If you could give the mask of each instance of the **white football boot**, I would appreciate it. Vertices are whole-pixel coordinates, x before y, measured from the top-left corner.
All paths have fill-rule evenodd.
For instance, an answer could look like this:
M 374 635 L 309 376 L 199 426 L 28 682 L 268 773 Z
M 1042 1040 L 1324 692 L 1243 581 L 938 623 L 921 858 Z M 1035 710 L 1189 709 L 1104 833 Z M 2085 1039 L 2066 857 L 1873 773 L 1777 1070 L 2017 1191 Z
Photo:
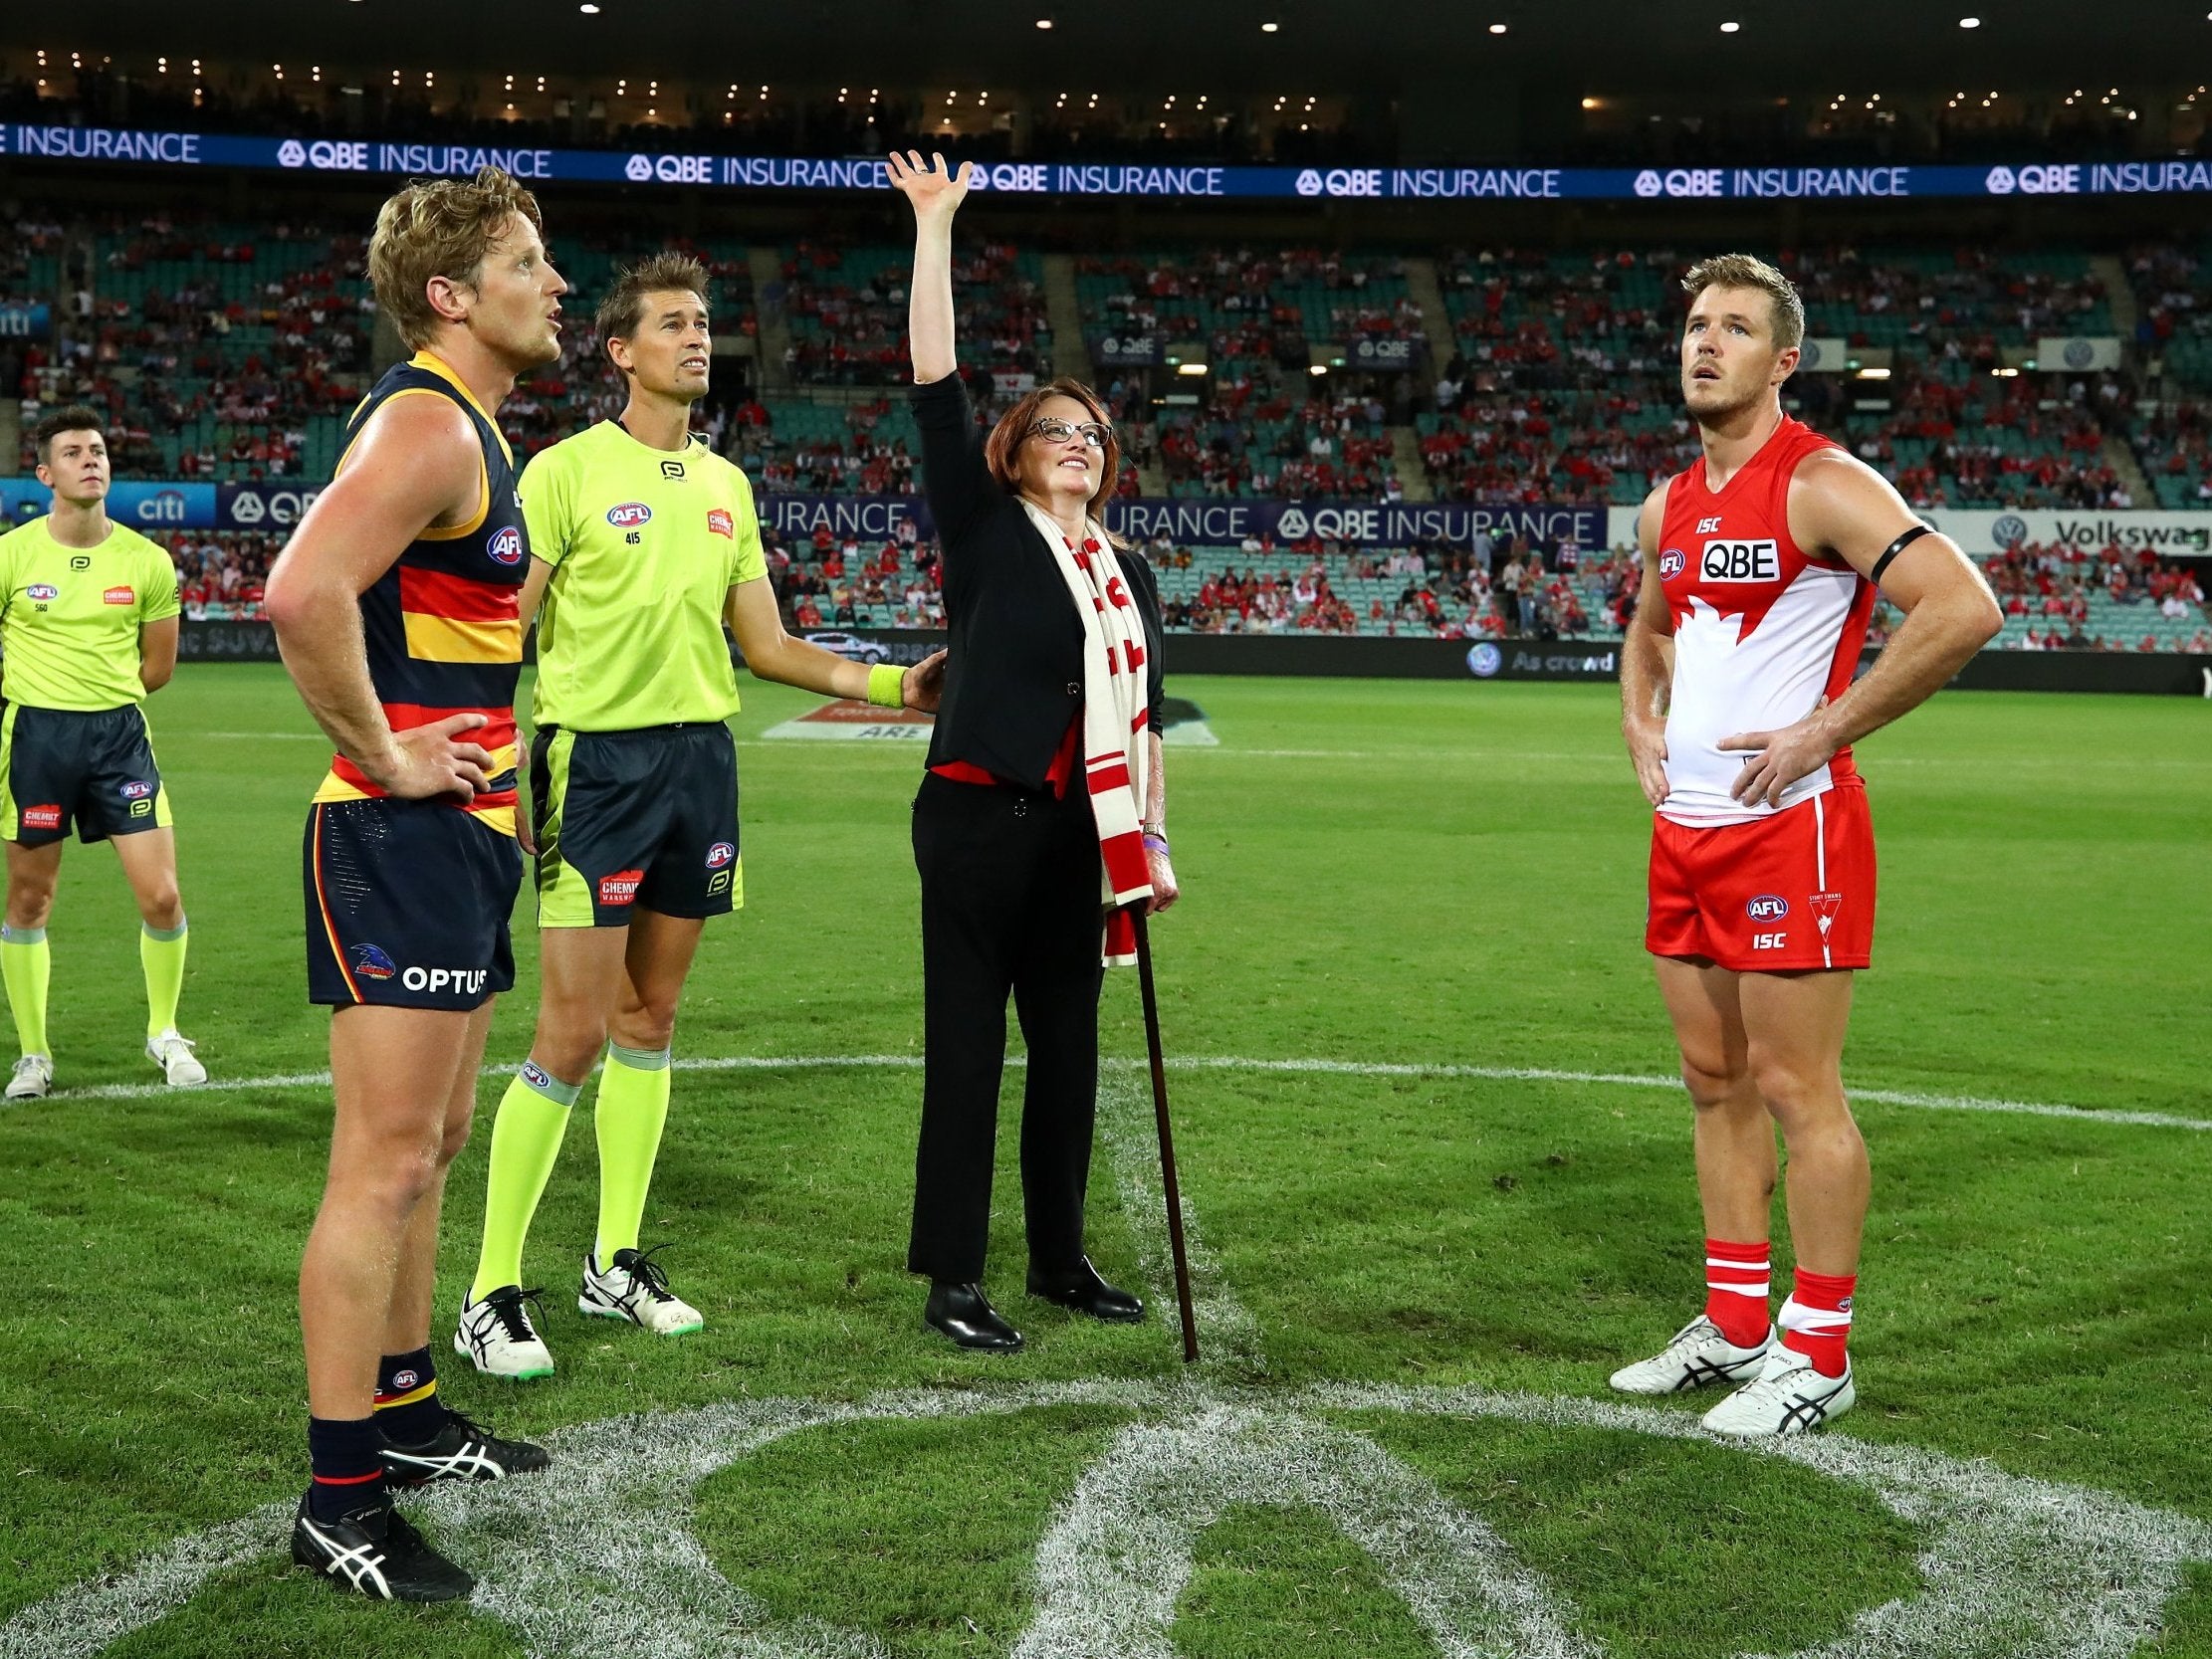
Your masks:
M 1663 1395 L 1710 1385 L 1743 1383 L 1757 1376 L 1776 1339 L 1771 1327 L 1758 1346 L 1743 1348 L 1731 1344 L 1712 1322 L 1701 1315 L 1680 1330 L 1659 1354 L 1624 1367 L 1611 1374 L 1610 1383 L 1615 1390 L 1638 1395 Z
M 1741 1438 L 1803 1434 L 1850 1409 L 1856 1401 L 1856 1387 L 1848 1359 L 1844 1374 L 1829 1378 L 1814 1367 L 1810 1356 L 1777 1343 L 1771 1348 L 1758 1378 L 1735 1391 L 1704 1415 L 1703 1426 L 1713 1433 Z
M 526 1302 L 537 1295 L 513 1285 L 495 1289 L 479 1302 L 464 1301 L 454 1339 L 455 1351 L 471 1359 L 480 1373 L 517 1381 L 553 1376 L 554 1367 L 550 1351 L 534 1328 Z
M 170 1086 L 185 1087 L 205 1084 L 208 1075 L 204 1067 L 193 1054 L 194 1042 L 181 1036 L 175 1028 L 171 1027 L 148 1039 L 145 1048 L 146 1056 L 162 1069 L 165 1080 Z
M 579 1312 L 596 1317 L 626 1320 L 653 1334 L 675 1336 L 702 1330 L 703 1314 L 671 1293 L 665 1273 L 649 1258 L 651 1253 L 622 1248 L 614 1252 L 612 1264 L 602 1271 L 597 1265 L 594 1251 L 584 1258 L 578 1301 Z
M 11 1078 L 5 1089 L 5 1098 L 10 1101 L 36 1100 L 48 1096 L 53 1080 L 53 1063 L 51 1057 L 43 1054 L 29 1054 L 21 1057 L 15 1062 Z

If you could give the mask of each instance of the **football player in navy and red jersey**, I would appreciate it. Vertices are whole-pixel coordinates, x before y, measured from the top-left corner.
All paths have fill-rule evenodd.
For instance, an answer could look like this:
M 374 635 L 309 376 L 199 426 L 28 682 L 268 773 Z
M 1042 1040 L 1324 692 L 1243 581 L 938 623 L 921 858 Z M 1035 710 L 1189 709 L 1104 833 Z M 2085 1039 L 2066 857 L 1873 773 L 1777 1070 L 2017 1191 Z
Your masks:
M 272 571 L 265 599 L 290 675 L 337 751 L 311 807 L 304 851 L 309 999 L 333 1006 L 331 1041 L 335 1116 L 327 1186 L 301 1270 L 313 1481 L 295 1516 L 293 1556 L 342 1588 L 388 1599 L 441 1600 L 468 1595 L 473 1581 L 393 1512 L 387 1490 L 442 1479 L 494 1479 L 547 1466 L 541 1448 L 498 1438 L 440 1402 L 427 1339 L 445 1171 L 467 1139 L 494 996 L 514 983 L 508 921 L 519 887 L 514 698 L 524 651 L 519 599 L 531 561 L 514 460 L 493 416 L 522 371 L 557 359 L 561 280 L 544 250 L 537 202 L 506 173 L 488 167 L 473 178 L 410 183 L 382 206 L 368 255 L 376 301 L 416 354 L 387 372 L 352 414 L 337 469 Z
M 1659 1354 L 1615 1372 L 1614 1387 L 1642 1395 L 1741 1383 L 1704 1417 L 1708 1429 L 1741 1436 L 1801 1433 L 1849 1409 L 1857 1394 L 1847 1349 L 1869 1187 L 1869 1161 L 1839 1075 L 1856 970 L 1869 966 L 1876 896 L 1875 842 L 1866 794 L 1849 745 L 1924 702 L 2001 628 L 2001 612 L 1979 572 L 1951 540 L 1919 522 L 1887 480 L 1782 411 L 1780 391 L 1798 363 L 1805 311 L 1793 285 L 1770 264 L 1730 254 L 1693 267 L 1680 360 L 1682 396 L 1701 437 L 1702 458 L 1650 494 L 1638 518 L 1644 585 L 1623 653 L 1624 731 L 1639 780 L 1655 810 L 1647 934 L 1694 1106 L 1694 1152 L 1704 1219 L 1707 1305 Z M 1775 1330 L 1769 1323 L 1769 1220 L 1777 1174 L 1776 1126 L 1788 1150 L 1787 1202 L 1796 1278 Z M 1873 668 L 1855 679 L 1878 591 L 1906 616 Z

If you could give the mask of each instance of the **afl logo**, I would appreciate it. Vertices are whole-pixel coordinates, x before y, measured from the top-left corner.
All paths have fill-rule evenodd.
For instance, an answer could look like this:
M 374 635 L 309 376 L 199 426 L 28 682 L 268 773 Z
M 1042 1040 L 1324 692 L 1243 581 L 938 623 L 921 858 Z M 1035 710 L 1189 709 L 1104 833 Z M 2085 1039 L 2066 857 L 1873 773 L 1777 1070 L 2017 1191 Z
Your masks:
M 607 522 L 618 528 L 634 528 L 648 522 L 652 517 L 652 510 L 646 504 L 639 502 L 629 502 L 609 509 L 605 516 Z
M 1790 912 L 1787 899 L 1773 895 L 1762 895 L 1753 898 L 1746 903 L 1746 916 L 1753 921 L 1775 921 L 1785 919 Z
M 499 529 L 487 542 L 486 551 L 494 561 L 504 566 L 514 566 L 522 560 L 524 553 L 523 535 L 520 527 L 510 524 Z
M 1659 567 L 1662 580 L 1669 580 L 1680 574 L 1686 563 L 1686 556 L 1680 548 L 1666 548 L 1661 552 Z
M 386 980 L 397 974 L 397 965 L 389 955 L 374 943 L 361 943 L 352 947 L 349 953 L 353 972 L 362 977 L 374 980 Z
M 26 591 L 26 598 L 35 601 L 51 601 L 59 596 L 59 588 L 52 584 L 39 583 L 29 586 Z
M 122 798 L 128 800 L 141 800 L 154 793 L 154 787 L 151 783 L 141 780 L 132 780 L 121 784 L 119 792 Z
M 737 848 L 731 843 L 723 841 L 714 844 L 706 856 L 706 867 L 711 870 L 720 870 L 734 862 L 737 857 Z

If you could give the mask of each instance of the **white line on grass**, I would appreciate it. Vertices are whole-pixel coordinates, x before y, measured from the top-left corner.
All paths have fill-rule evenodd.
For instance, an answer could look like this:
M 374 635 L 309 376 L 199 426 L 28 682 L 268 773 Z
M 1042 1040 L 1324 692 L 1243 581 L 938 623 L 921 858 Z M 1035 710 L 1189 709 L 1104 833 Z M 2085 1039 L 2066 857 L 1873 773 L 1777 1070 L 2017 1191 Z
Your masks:
M 746 1399 L 559 1428 L 545 1437 L 557 1468 L 543 1478 L 438 1487 L 408 1501 L 438 1544 L 480 1576 L 469 1611 L 501 1620 L 538 1659 L 883 1659 L 881 1638 L 809 1615 L 779 1619 L 758 1595 L 723 1575 L 693 1527 L 700 1483 L 788 1437 L 876 1422 L 967 1421 L 984 1441 L 995 1415 L 1071 1403 L 1124 1411 L 1134 1418 L 1055 1509 L 1034 1555 L 1035 1613 L 1014 1652 L 1066 1659 L 1171 1659 L 1174 1616 L 1204 1530 L 1232 1505 L 1316 1508 L 1363 1549 L 1448 1659 L 1591 1659 L 1607 1650 L 1576 1630 L 1573 1603 L 1488 1526 L 1341 1414 L 1532 1424 L 1570 1437 L 1627 1433 L 1788 1464 L 1871 1495 L 1917 1530 L 1919 1586 L 1904 1596 L 1851 1613 L 1847 1630 L 1794 1659 L 1943 1659 L 1967 1651 L 2049 1659 L 2121 1659 L 2154 1634 L 2188 1564 L 2212 1559 L 2212 1529 L 2188 1517 L 1910 1446 L 1864 1443 L 1844 1433 L 1723 1444 L 1702 1433 L 1695 1413 L 1605 1399 L 1327 1382 L 1291 1392 L 1217 1387 L 1181 1375 L 1171 1381 L 1079 1381 L 888 1391 L 857 1400 Z M 281 1551 L 290 1505 L 272 1505 L 168 1546 L 121 1572 L 82 1581 L 0 1620 L 0 1659 L 86 1659 L 187 1603 L 210 1577 Z M 1696 1517 L 1648 1519 L 1694 1552 Z M 856 1449 L 839 1452 L 848 1479 Z
M 1424 1079 L 1548 1082 L 1671 1091 L 1681 1088 L 1671 1076 L 1448 1063 L 1356 1062 L 1324 1058 L 1266 1058 L 1227 1056 L 1183 1056 L 1168 1059 L 1169 1069 Z M 1852 1100 L 1924 1110 L 2029 1116 L 2111 1125 L 2212 1133 L 2212 1121 L 2174 1114 L 1921 1092 L 1852 1087 L 1847 1089 Z M 679 1071 L 790 1071 L 837 1069 L 918 1069 L 923 1061 L 916 1055 L 881 1054 L 834 1056 L 734 1056 L 678 1058 L 672 1065 Z M 324 1071 L 216 1081 L 189 1091 L 153 1084 L 111 1084 L 53 1091 L 55 1100 L 138 1099 L 181 1093 L 233 1093 L 329 1086 L 330 1074 Z M 1141 1070 L 1143 1063 L 1125 1058 L 1103 1059 L 1104 1070 Z M 486 1066 L 484 1077 L 514 1075 L 518 1065 Z M 1024 1056 L 1008 1055 L 1008 1065 L 1025 1066 Z
M 1118 1070 L 1103 1076 L 1098 1094 L 1098 1125 L 1107 1144 L 1125 1216 L 1153 1292 L 1152 1313 L 1173 1331 L 1178 1327 L 1173 1261 L 1155 1117 L 1146 1091 L 1127 1070 Z M 1190 1196 L 1184 1193 L 1182 1207 L 1195 1321 L 1201 1336 L 1201 1363 L 1256 1374 L 1267 1370 L 1257 1323 L 1229 1289 L 1218 1260 L 1203 1238 Z

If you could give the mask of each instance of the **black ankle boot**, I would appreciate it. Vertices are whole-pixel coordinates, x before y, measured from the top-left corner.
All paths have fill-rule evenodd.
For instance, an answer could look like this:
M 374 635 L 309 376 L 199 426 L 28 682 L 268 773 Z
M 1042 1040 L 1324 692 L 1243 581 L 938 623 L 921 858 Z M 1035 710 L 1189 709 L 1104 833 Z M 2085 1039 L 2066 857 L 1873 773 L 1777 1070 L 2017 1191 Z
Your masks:
M 979 1284 L 933 1280 L 925 1308 L 925 1326 L 938 1332 L 962 1348 L 979 1351 L 1011 1353 L 1023 1348 L 1022 1336 L 993 1309 Z
M 1113 1323 L 1138 1323 L 1144 1319 L 1144 1306 L 1137 1297 L 1104 1281 L 1086 1257 L 1080 1258 L 1072 1268 L 1054 1273 L 1031 1267 L 1027 1279 L 1028 1294 L 1101 1321 Z

